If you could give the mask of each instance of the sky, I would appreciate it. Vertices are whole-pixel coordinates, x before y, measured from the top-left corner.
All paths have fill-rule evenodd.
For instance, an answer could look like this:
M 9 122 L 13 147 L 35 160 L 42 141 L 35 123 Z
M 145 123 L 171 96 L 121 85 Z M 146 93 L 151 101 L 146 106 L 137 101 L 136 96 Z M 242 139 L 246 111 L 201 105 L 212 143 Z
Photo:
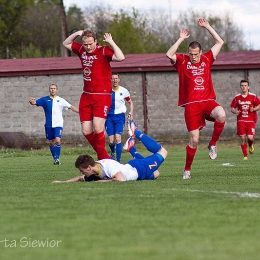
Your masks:
M 180 0 L 141 0 L 98 0 L 94 1 L 80 0 L 63 0 L 66 10 L 71 6 L 75 4 L 83 10 L 89 5 L 110 6 L 114 10 L 119 10 L 120 8 L 124 10 L 131 10 L 132 6 L 141 12 L 144 11 L 146 12 L 152 9 L 161 10 L 170 14 L 173 19 L 181 12 L 185 12 L 189 9 L 193 9 L 195 11 L 202 11 L 209 12 L 212 14 L 219 15 L 228 13 L 233 19 L 235 25 L 244 32 L 244 38 L 247 45 L 252 47 L 255 50 L 260 50 L 260 0 L 212 0 Z

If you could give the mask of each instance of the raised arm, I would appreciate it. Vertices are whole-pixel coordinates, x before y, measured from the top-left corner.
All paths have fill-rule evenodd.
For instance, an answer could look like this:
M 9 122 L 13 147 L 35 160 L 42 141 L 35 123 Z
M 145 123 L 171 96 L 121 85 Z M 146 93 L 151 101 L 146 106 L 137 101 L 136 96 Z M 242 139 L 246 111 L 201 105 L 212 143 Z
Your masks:
M 111 47 L 114 51 L 114 54 L 112 58 L 113 61 L 117 61 L 119 62 L 124 60 L 125 58 L 125 57 L 122 51 L 121 50 L 116 44 L 113 40 L 111 34 L 109 33 L 105 33 L 104 36 L 104 42 L 105 42 L 109 43 Z
M 188 29 L 182 29 L 180 33 L 180 37 L 179 38 L 171 47 L 167 52 L 166 55 L 174 64 L 176 61 L 176 53 L 178 48 L 182 42 L 190 36 L 189 31 Z
M 198 20 L 198 24 L 202 27 L 205 27 L 212 36 L 215 42 L 215 44 L 211 49 L 213 53 L 213 56 L 216 57 L 220 51 L 222 46 L 224 43 L 224 42 L 218 34 L 210 25 L 205 19 L 201 18 Z
M 65 39 L 63 43 L 64 47 L 68 49 L 70 51 L 72 50 L 71 47 L 74 40 L 78 37 L 82 35 L 83 31 L 84 30 L 80 30 L 72 34 Z

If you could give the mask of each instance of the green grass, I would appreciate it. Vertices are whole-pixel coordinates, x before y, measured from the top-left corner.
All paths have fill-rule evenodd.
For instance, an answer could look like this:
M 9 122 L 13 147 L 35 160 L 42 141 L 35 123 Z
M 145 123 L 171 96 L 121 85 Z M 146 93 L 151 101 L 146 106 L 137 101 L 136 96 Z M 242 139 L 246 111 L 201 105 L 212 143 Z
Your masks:
M 255 153 L 249 156 L 249 160 L 244 162 L 240 147 L 236 144 L 220 145 L 218 157 L 215 161 L 209 160 L 207 146 L 201 143 L 192 166 L 192 180 L 182 180 L 182 174 L 185 158 L 185 145 L 168 148 L 170 154 L 160 169 L 161 176 L 155 181 L 143 181 L 119 183 L 78 183 L 52 184 L 53 180 L 70 178 L 79 175 L 73 164 L 78 154 L 88 151 L 84 148 L 64 148 L 61 158 L 62 166 L 52 166 L 52 159 L 47 149 L 36 151 L 0 150 L 0 161 L 1 200 L 0 208 L 1 216 L 0 259 L 39 260 L 45 259 L 68 260 L 88 259 L 95 260 L 249 260 L 259 259 L 260 215 L 259 155 L 260 148 L 255 145 Z M 127 161 L 131 156 L 124 152 L 122 161 Z M 38 245 L 48 241 L 50 245 L 43 247 Z M 222 166 L 228 164 L 233 166 Z

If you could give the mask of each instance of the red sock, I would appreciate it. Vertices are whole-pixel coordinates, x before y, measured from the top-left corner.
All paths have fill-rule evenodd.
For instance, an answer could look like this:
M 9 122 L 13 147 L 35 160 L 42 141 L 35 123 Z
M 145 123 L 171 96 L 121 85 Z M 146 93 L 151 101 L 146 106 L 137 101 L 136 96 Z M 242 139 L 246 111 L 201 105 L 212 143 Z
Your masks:
M 244 157 L 248 157 L 247 146 L 247 144 L 243 144 L 242 146 L 241 144 L 241 147 Z
M 184 169 L 188 171 L 190 171 L 191 170 L 191 166 L 193 162 L 196 152 L 197 148 L 191 148 L 188 144 L 186 147 L 186 162 L 185 167 Z
M 214 126 L 214 127 L 211 140 L 210 143 L 210 145 L 216 146 L 216 142 L 218 141 L 221 134 L 224 128 L 225 124 L 225 122 L 221 122 L 215 121 Z
M 95 135 L 95 133 L 94 132 L 91 133 L 87 135 L 84 135 L 85 137 L 88 141 L 95 151 L 96 151 Z
M 107 152 L 105 148 L 106 146 L 106 138 L 103 130 L 102 132 L 101 132 L 97 134 L 95 134 L 95 141 L 97 155 L 98 160 L 105 159 L 111 159 L 111 158 Z

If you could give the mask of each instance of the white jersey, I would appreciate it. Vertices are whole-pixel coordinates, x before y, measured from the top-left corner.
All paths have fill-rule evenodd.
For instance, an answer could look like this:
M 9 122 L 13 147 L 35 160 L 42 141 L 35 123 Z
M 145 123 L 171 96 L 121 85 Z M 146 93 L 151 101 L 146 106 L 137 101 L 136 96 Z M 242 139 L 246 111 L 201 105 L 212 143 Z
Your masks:
M 125 100 L 130 100 L 130 95 L 129 91 L 125 88 L 121 86 L 118 86 L 120 87 L 116 90 L 113 89 L 112 94 L 112 101 L 110 109 L 108 113 L 110 115 L 117 114 L 126 113 L 127 109 L 126 105 L 125 104 Z
M 110 159 L 103 159 L 96 162 L 101 166 L 101 169 L 102 171 L 99 177 L 102 179 L 112 179 L 117 172 L 121 172 L 123 175 L 126 181 L 132 181 L 137 180 L 138 176 L 138 172 L 137 172 L 136 168 L 135 168 L 128 164 L 122 164 L 117 161 Z

